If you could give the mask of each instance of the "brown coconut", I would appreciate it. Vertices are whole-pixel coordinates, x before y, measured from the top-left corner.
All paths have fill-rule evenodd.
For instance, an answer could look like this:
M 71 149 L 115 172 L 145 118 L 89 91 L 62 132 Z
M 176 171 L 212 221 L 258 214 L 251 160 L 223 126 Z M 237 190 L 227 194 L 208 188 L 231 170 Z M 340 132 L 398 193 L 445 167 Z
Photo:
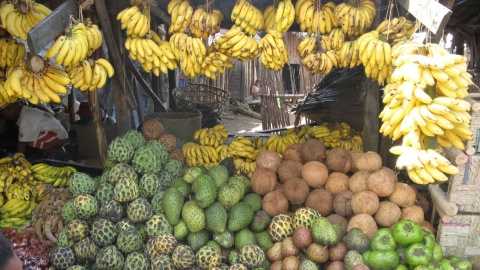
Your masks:
M 316 188 L 324 186 L 328 178 L 329 173 L 328 169 L 322 162 L 316 161 L 311 161 L 304 164 L 301 171 L 301 176 L 307 183 L 310 187 Z
M 323 189 L 313 189 L 308 195 L 305 204 L 308 207 L 316 210 L 323 216 L 325 216 L 331 213 L 333 205 L 333 197 L 327 190 Z
M 305 202 L 309 193 L 309 187 L 307 183 L 303 179 L 299 178 L 293 178 L 288 180 L 287 180 L 284 185 L 284 193 L 286 198 L 293 204 L 301 204 Z
M 364 213 L 367 214 L 372 215 L 376 213 L 379 207 L 379 199 L 377 195 L 373 192 L 371 191 L 363 191 L 356 194 L 352 197 L 351 203 L 354 214 L 360 214 Z
M 348 222 L 346 218 L 340 215 L 336 214 L 332 214 L 326 217 L 331 223 L 335 223 L 339 224 L 342 230 L 343 235 L 344 235 L 348 232 L 347 231 Z
M 405 183 L 400 182 L 396 182 L 398 183 L 395 183 L 393 192 L 388 197 L 389 200 L 397 205 L 401 207 L 405 207 L 414 204 L 416 199 L 416 194 L 414 189 L 409 185 Z
M 348 173 L 351 169 L 352 159 L 349 151 L 342 147 L 336 147 L 332 149 L 331 149 L 327 155 L 326 160 L 329 169 L 333 171 L 338 172 Z
M 303 163 L 304 162 L 302 158 L 301 153 L 302 144 L 300 143 L 296 143 L 289 145 L 285 150 L 283 154 L 283 159 L 286 160 L 293 160 L 298 161 Z
M 260 168 L 267 168 L 272 170 L 276 172 L 281 162 L 281 158 L 279 154 L 275 151 L 271 150 L 264 150 L 259 153 L 256 159 L 256 163 L 257 169 Z
M 275 185 L 275 190 L 279 190 L 283 191 L 283 184 L 281 182 L 277 182 L 276 187 Z
M 394 171 L 388 168 L 384 167 L 379 170 L 370 174 L 370 175 L 367 179 L 367 184 L 368 190 L 372 191 L 380 197 L 386 197 L 392 194 L 394 190 L 395 184 L 397 181 L 397 177 Z
M 363 191 L 368 190 L 367 184 L 367 180 L 370 175 L 371 174 L 366 171 L 356 171 L 349 179 L 349 188 L 352 192 L 357 193 Z
M 325 189 L 329 191 L 333 196 L 347 190 L 349 190 L 349 176 L 344 173 L 338 172 L 334 172 L 329 175 L 325 185 Z
M 401 216 L 401 208 L 396 204 L 390 201 L 382 201 L 379 205 L 378 209 L 374 216 L 374 218 L 378 225 L 382 227 L 389 227 L 395 224 L 396 222 L 400 220 Z
M 359 150 L 351 150 L 349 151 L 352 159 L 351 172 L 354 173 L 358 171 L 358 170 L 355 166 L 356 161 L 362 154 L 363 156 L 363 152 Z
M 276 172 L 271 169 L 265 168 L 257 168 L 253 173 L 251 177 L 251 185 L 252 191 L 260 195 L 264 195 L 269 192 L 274 190 L 276 186 L 277 182 L 277 177 Z
M 367 151 L 369 152 L 364 153 L 356 158 L 354 161 L 354 165 L 357 171 L 358 170 L 363 170 L 372 173 L 379 170 L 382 166 L 382 161 L 381 157 L 378 153 L 371 151 Z
M 301 178 L 301 171 L 303 164 L 301 162 L 293 160 L 283 160 L 280 164 L 280 165 L 277 171 L 279 180 L 283 183 L 285 183 L 288 179 L 295 178 Z
M 372 239 L 372 238 L 374 234 L 378 229 L 377 225 L 374 219 L 371 215 L 365 214 L 359 214 L 357 215 L 356 215 L 351 218 L 347 227 L 347 232 L 349 232 L 352 228 L 357 227 L 361 229 L 367 236 L 368 238 Z
M 283 192 L 284 191 L 271 191 L 264 196 L 262 200 L 262 209 L 270 215 L 275 216 L 280 214 L 284 214 L 288 212 L 289 203 Z
M 319 140 L 318 139 L 310 138 L 305 141 L 302 145 L 301 152 L 302 159 L 306 162 L 315 160 L 318 161 L 322 161 L 326 156 L 326 148 L 324 144 Z
M 408 219 L 420 224 L 424 221 L 424 214 L 423 210 L 420 206 L 414 205 L 409 205 L 411 206 L 404 207 L 402 210 L 401 219 Z
M 334 197 L 333 204 L 333 209 L 335 213 L 346 218 L 353 216 L 353 211 L 351 203 L 352 198 L 354 195 L 353 191 L 347 190 L 338 194 Z

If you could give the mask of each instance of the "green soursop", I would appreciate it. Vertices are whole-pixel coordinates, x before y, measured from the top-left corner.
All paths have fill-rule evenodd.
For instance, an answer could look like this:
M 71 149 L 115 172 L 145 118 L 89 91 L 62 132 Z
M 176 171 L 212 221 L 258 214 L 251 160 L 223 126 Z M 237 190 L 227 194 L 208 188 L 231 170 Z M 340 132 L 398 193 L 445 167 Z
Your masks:
M 167 173 L 173 177 L 175 177 L 179 176 L 182 170 L 182 165 L 178 160 L 172 159 L 167 159 L 165 163 L 165 170 Z
M 129 202 L 135 200 L 139 195 L 139 189 L 137 184 L 136 181 L 129 179 L 122 179 L 115 185 L 114 190 L 114 199 L 119 202 Z
M 151 200 L 152 209 L 154 214 L 163 214 L 164 212 L 163 208 L 162 207 L 162 201 L 164 192 L 162 191 L 158 191 L 153 197 Z
M 184 204 L 182 211 L 182 218 L 185 222 L 190 232 L 194 232 L 192 233 L 198 232 L 204 228 L 205 226 L 206 219 L 204 211 L 198 204 L 198 202 L 193 200 L 194 201 L 189 201 Z
M 336 230 L 332 223 L 325 217 L 319 217 L 313 220 L 311 229 L 313 241 L 322 245 L 333 246 L 341 240 L 341 235 L 338 235 Z
M 97 201 L 100 206 L 106 202 L 112 200 L 113 200 L 114 189 L 113 185 L 112 185 L 108 183 L 104 183 L 99 185 L 95 192 L 95 197 Z
M 251 231 L 249 229 L 245 228 L 235 233 L 235 247 L 239 250 L 240 250 L 245 246 L 249 244 L 256 244 L 256 239 L 255 234 Z
M 143 135 L 139 131 L 132 129 L 130 130 L 128 130 L 123 136 L 123 138 L 130 142 L 135 150 L 144 145 L 145 143 L 145 139 Z
M 151 260 L 151 269 L 160 270 L 175 270 L 175 269 L 172 258 L 169 256 L 165 254 L 161 254 L 156 256 Z
M 263 231 L 261 232 L 255 233 L 256 244 L 262 248 L 262 249 L 267 250 L 273 245 L 273 241 L 272 238 L 268 232 L 269 231 Z
M 160 215 L 153 215 L 146 223 L 146 232 L 149 238 L 160 235 L 160 234 L 165 233 L 170 233 L 174 232 L 172 227 L 168 222 L 166 218 L 163 214 L 158 214 Z
M 197 177 L 203 174 L 202 169 L 201 169 L 198 167 L 191 167 L 187 168 L 183 176 L 183 180 L 188 183 L 191 184 L 194 182 Z
M 238 202 L 230 209 L 228 221 L 227 225 L 227 229 L 230 231 L 235 232 L 247 227 L 252 221 L 254 216 L 254 212 L 252 208 L 249 204 L 242 202 Z
M 213 204 L 208 207 L 205 211 L 206 223 L 206 228 L 211 231 L 215 233 L 221 233 L 225 231 L 227 223 L 228 217 L 227 211 L 225 209 L 222 204 L 218 202 L 214 202 Z
M 150 270 L 150 263 L 147 257 L 141 252 L 132 252 L 126 257 L 125 262 L 123 268 L 123 270 Z
M 191 185 L 185 182 L 181 176 L 176 176 L 178 177 L 174 178 L 170 186 L 171 187 L 175 188 L 186 198 L 190 195 L 191 191 Z
M 75 219 L 77 219 L 74 208 L 74 199 L 71 199 L 63 206 L 61 215 L 62 215 L 63 220 L 68 223 Z
M 152 173 L 159 173 L 162 168 L 162 163 L 158 156 L 155 152 L 154 148 L 152 148 L 147 145 L 145 145 L 136 150 L 132 160 L 132 164 L 136 172 L 141 174 Z
M 161 204 L 164 211 L 166 217 L 169 223 L 174 226 L 175 225 L 179 222 L 182 211 L 184 200 L 183 196 L 178 190 L 174 188 L 169 189 L 163 193 L 162 203 Z
M 99 208 L 97 200 L 91 195 L 87 194 L 83 194 L 75 197 L 74 202 L 74 206 L 73 206 L 76 216 L 81 219 L 86 219 L 95 215 L 98 213 Z
M 103 270 L 121 270 L 124 264 L 124 258 L 122 254 L 118 249 L 116 246 L 112 245 L 100 249 L 96 257 L 96 265 L 98 269 Z
M 250 181 L 246 176 L 240 175 L 236 175 L 229 178 L 228 183 L 236 185 L 242 189 L 243 193 L 243 194 L 247 194 L 250 190 L 251 189 L 251 185 Z
M 222 233 L 215 233 L 213 234 L 213 238 L 216 242 L 220 244 L 221 247 L 226 248 L 230 248 L 234 245 L 235 241 L 234 233 L 227 231 L 226 231 Z
M 75 255 L 72 249 L 68 247 L 63 247 L 59 246 L 53 250 L 50 255 L 50 261 L 55 268 L 58 269 L 66 269 L 71 266 L 75 263 Z
M 114 200 L 111 200 L 106 202 L 101 205 L 99 210 L 98 215 L 101 218 L 109 220 L 114 223 L 118 222 L 123 218 L 124 212 L 124 208 L 121 203 L 118 202 Z
M 74 244 L 73 248 L 77 261 L 78 262 L 83 263 L 81 264 L 88 263 L 87 264 L 95 261 L 95 258 L 97 254 L 100 249 L 93 241 L 90 237 L 88 237 L 79 241 Z
M 68 238 L 75 242 L 79 241 L 85 238 L 89 235 L 89 228 L 87 222 L 83 220 L 79 219 L 75 219 L 68 223 L 66 227 L 66 233 Z
M 260 210 L 255 213 L 252 223 L 250 224 L 250 228 L 251 228 L 253 232 L 261 232 L 265 230 L 267 230 L 266 229 L 270 223 L 271 219 L 271 217 L 268 213 L 263 210 Z
M 99 218 L 92 225 L 91 231 L 90 232 L 92 240 L 100 247 L 103 247 L 114 244 L 116 240 L 118 233 L 116 226 L 114 223 L 108 220 Z
M 138 182 L 138 177 L 133 167 L 128 164 L 124 163 L 118 163 L 120 164 L 116 164 L 110 171 L 109 170 L 107 182 L 113 185 L 114 185 L 118 183 L 121 179 L 127 179 L 132 180 L 136 182 Z
M 251 269 L 257 267 L 261 267 L 266 259 L 265 253 L 264 252 L 258 245 L 254 244 L 250 244 L 245 246 L 240 250 L 239 257 L 239 261 L 244 264 Z
M 203 246 L 197 251 L 196 256 L 196 263 L 199 268 L 203 270 L 206 270 L 214 268 L 212 267 L 217 267 L 221 265 L 222 261 L 222 257 L 220 253 L 212 247 L 208 246 Z
M 127 215 L 128 219 L 135 223 L 143 222 L 149 219 L 153 214 L 152 207 L 148 200 L 144 198 L 140 197 L 130 203 L 127 208 Z
M 210 237 L 208 231 L 204 230 L 202 230 L 196 233 L 189 233 L 187 237 L 187 242 L 190 247 L 192 247 L 193 250 L 196 251 L 203 246 L 205 246 L 208 242 L 210 239 Z
M 172 254 L 172 258 L 174 266 L 178 269 L 190 269 L 195 263 L 195 254 L 192 248 L 186 245 L 178 245 L 175 249 Z
M 175 238 L 179 241 L 183 240 L 188 234 L 189 233 L 188 228 L 186 224 L 183 220 L 181 220 L 174 226 L 173 233 Z
M 225 166 L 221 165 L 216 165 L 214 166 L 213 166 L 209 169 L 208 174 L 213 180 L 217 188 L 221 186 L 227 182 L 229 178 L 229 174 L 228 170 Z
M 274 216 L 271 221 L 269 226 L 268 231 L 272 237 L 272 239 L 276 242 L 280 242 L 287 237 L 292 236 L 293 234 L 293 230 L 292 221 L 291 217 L 285 214 L 279 214 L 281 215 Z
M 74 243 L 74 242 L 69 239 L 67 235 L 66 228 L 65 226 L 60 232 L 58 236 L 58 238 L 57 245 L 59 246 L 68 247 L 72 247 Z
M 69 183 L 69 188 L 72 193 L 74 197 L 83 194 L 93 194 L 95 190 L 95 182 L 92 177 L 86 174 L 81 172 L 77 172 L 70 176 Z
M 148 173 L 146 174 L 145 174 L 141 177 L 139 182 L 140 196 L 150 199 L 158 192 L 160 191 L 161 184 L 158 175 L 152 173 Z
M 212 179 L 207 175 L 203 175 L 198 177 L 197 178 L 192 185 L 192 189 L 195 194 L 195 199 L 197 202 L 199 207 L 204 208 L 208 207 L 210 205 L 215 201 L 217 193 L 215 184 L 214 183 Z
M 154 237 L 150 238 L 147 242 L 145 249 L 145 253 L 147 257 L 151 260 L 157 256 L 163 254 L 168 255 L 172 254 L 175 248 L 177 247 L 178 243 L 174 236 L 172 234 L 168 233 L 164 233 Z
M 222 186 L 221 186 L 218 192 L 218 200 L 224 207 L 228 209 L 240 201 L 244 194 L 243 193 L 242 189 L 236 185 L 232 184 L 226 184 Z
M 125 229 L 120 231 L 117 237 L 117 241 L 116 244 L 119 250 L 125 253 L 135 252 L 136 251 L 140 251 L 144 246 L 143 239 L 141 233 L 135 228 L 127 228 Z
M 312 261 L 308 259 L 304 259 L 300 265 L 300 266 L 299 270 L 318 270 L 318 266 Z
M 108 159 L 114 162 L 117 162 L 128 163 L 132 158 L 135 150 L 134 149 L 133 145 L 127 140 L 121 137 L 117 137 L 109 144 L 107 155 L 108 153 Z
M 253 211 L 255 212 L 259 211 L 262 207 L 262 197 L 259 195 L 255 193 L 249 193 L 242 198 L 242 201 L 248 204 L 252 207 Z

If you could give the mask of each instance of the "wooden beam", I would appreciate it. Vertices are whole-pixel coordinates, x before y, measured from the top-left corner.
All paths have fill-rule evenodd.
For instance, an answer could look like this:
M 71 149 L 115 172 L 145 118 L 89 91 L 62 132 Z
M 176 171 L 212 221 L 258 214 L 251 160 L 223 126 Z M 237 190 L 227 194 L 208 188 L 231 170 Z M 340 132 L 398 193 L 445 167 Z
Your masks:
M 70 25 L 70 16 L 72 15 L 76 17 L 77 11 L 76 2 L 73 0 L 67 0 L 59 6 L 50 14 L 34 26 L 30 30 L 27 34 L 27 44 L 29 49 L 32 54 L 37 54 L 42 51 L 45 47 Z
M 380 135 L 379 130 L 380 127 L 378 114 L 380 113 L 379 108 L 380 100 L 379 91 L 379 87 L 377 82 L 370 79 L 371 78 L 366 78 L 364 82 L 365 91 L 364 110 L 363 134 L 364 142 L 364 151 L 373 151 L 378 153 L 379 149 Z
M 158 18 L 164 23 L 169 26 L 171 25 L 171 21 L 170 16 L 158 7 L 156 6 L 151 5 L 150 8 L 151 13 Z
M 448 8 L 438 2 L 434 0 L 397 0 L 398 3 L 405 8 L 416 18 L 426 26 L 433 34 L 437 35 L 441 35 L 452 13 Z

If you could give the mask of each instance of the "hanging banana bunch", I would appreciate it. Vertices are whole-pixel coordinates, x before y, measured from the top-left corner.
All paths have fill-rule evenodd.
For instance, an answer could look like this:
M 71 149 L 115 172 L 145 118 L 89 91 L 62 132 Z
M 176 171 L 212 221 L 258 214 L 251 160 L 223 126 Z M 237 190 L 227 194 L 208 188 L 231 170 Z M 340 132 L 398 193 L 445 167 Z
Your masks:
M 14 39 L 10 38 L 0 38 L 0 68 L 6 68 L 10 67 L 15 66 L 19 63 L 19 61 L 23 60 L 26 54 L 26 48 L 24 44 L 18 42 Z
M 42 20 L 51 13 L 51 10 L 45 6 L 34 1 L 28 1 L 28 3 L 20 1 L 13 3 L 8 2 L 4 1 L 0 7 L 0 27 L 4 28 L 12 35 L 25 41 L 27 40 L 27 34 L 30 30 L 35 25 Z
M 237 0 L 237 1 L 231 13 L 231 21 L 243 31 L 249 36 L 253 36 L 257 34 L 257 32 L 264 28 L 264 15 L 259 9 L 254 6 L 247 0 Z
M 91 56 L 97 49 L 101 47 L 103 40 L 103 36 L 98 26 L 92 22 L 90 18 L 87 18 L 86 21 L 87 45 L 88 43 L 87 57 Z
M 340 27 L 341 27 L 343 32 L 349 36 L 359 36 L 363 34 L 367 29 L 371 27 L 374 18 L 376 14 L 376 9 L 373 0 L 359 0 L 359 6 L 358 8 L 351 5 L 345 3 L 341 3 L 336 7 L 334 11 L 334 15 L 335 19 Z
M 245 61 L 254 58 L 258 54 L 260 50 L 257 42 L 254 38 L 243 32 L 241 27 L 234 25 L 221 37 L 214 42 L 209 48 L 214 51 L 219 52 L 226 55 L 230 58 L 236 58 L 241 61 Z
M 302 32 L 305 31 L 310 35 L 313 34 L 321 35 L 319 34 L 328 34 L 335 28 L 339 26 L 334 16 L 334 11 L 336 7 L 335 3 L 331 2 L 328 2 L 323 5 L 320 5 L 320 2 L 315 0 L 298 0 L 295 5 L 295 14 L 296 20 L 299 25 Z
M 284 41 L 282 37 L 282 33 L 276 30 L 272 29 L 268 29 L 266 35 L 260 40 L 259 45 L 261 52 L 261 61 L 267 68 L 272 69 L 276 71 L 281 70 L 286 63 L 288 63 L 289 58 L 287 49 Z
M 72 67 L 67 67 L 66 71 L 71 81 L 73 87 L 78 88 L 82 91 L 87 91 L 85 90 L 93 91 L 101 88 L 105 86 L 107 79 L 112 77 L 114 74 L 114 70 L 112 65 L 105 59 L 101 58 L 94 60 L 90 58 L 89 59 L 85 59 L 80 63 Z
M 288 31 L 288 30 L 295 20 L 296 13 L 296 9 L 291 0 L 283 0 L 278 2 L 276 6 L 272 5 L 268 6 L 264 12 L 264 30 L 273 29 L 280 32 L 284 32 Z
M 383 21 L 377 26 L 376 31 L 386 37 L 394 43 L 401 41 L 406 41 L 410 39 L 415 32 L 418 26 L 419 22 L 415 23 L 407 19 L 403 15 L 397 18 L 387 19 Z
M 87 33 L 87 29 L 84 23 L 79 22 L 66 29 L 65 34 L 59 36 L 55 41 L 51 47 L 49 47 L 45 54 L 47 59 L 51 59 L 55 57 L 55 62 L 57 66 L 62 65 L 66 67 L 73 66 L 79 63 L 84 60 L 87 55 L 89 47 Z
M 301 55 L 305 55 L 302 59 L 302 63 L 306 68 L 307 70 L 312 72 L 312 74 L 329 74 L 333 68 L 338 66 L 340 60 L 338 55 L 336 51 L 332 50 L 330 37 L 326 36 L 320 36 L 317 38 L 312 37 L 306 39 L 302 41 L 301 45 L 307 44 L 304 46 L 299 45 L 299 49 L 302 49 Z M 319 46 L 314 44 L 320 44 L 320 48 Z
M 171 24 L 168 31 L 170 34 L 177 33 L 183 33 L 190 24 L 193 14 L 193 8 L 190 4 L 188 0 L 171 0 L 167 7 L 168 14 L 172 15 L 171 16 Z
M 221 22 L 224 18 L 223 14 L 219 9 L 214 9 L 209 12 L 200 6 L 193 13 L 189 27 L 191 34 L 195 37 L 199 38 L 203 38 L 205 41 L 209 36 L 213 36 L 220 31 L 220 26 Z
M 141 1 L 119 12 L 116 18 L 121 22 L 121 28 L 122 30 L 126 29 L 126 35 L 134 37 L 143 37 L 149 32 L 150 28 L 150 7 L 145 1 Z
M 384 36 L 379 34 L 376 30 L 364 34 L 357 39 L 357 43 L 359 51 L 359 56 L 365 68 L 365 72 L 366 76 L 376 81 L 377 81 L 380 86 L 385 80 L 389 82 L 393 71 L 392 58 L 392 48 Z
M 350 67 L 351 68 L 361 65 L 362 63 L 359 53 L 359 48 L 357 40 L 353 40 L 355 41 L 348 41 L 344 42 L 341 48 L 338 52 L 340 61 L 339 63 L 339 67 L 342 68 Z

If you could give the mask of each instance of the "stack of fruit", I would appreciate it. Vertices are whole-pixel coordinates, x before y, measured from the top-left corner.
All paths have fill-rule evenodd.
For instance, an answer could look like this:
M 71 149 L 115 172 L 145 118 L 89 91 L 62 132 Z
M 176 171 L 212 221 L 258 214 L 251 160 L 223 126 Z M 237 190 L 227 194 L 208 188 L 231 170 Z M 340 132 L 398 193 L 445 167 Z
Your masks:
M 263 139 L 260 137 L 249 139 L 245 137 L 241 136 L 237 136 L 228 146 L 228 150 L 229 156 L 233 156 L 236 170 L 235 172 L 238 174 L 243 173 L 250 177 L 256 169 L 256 158 L 258 154 L 263 148 Z
M 299 136 L 295 133 L 293 129 L 290 129 L 285 132 L 278 135 L 273 135 L 268 138 L 265 143 L 264 148 L 266 150 L 271 150 L 275 151 L 280 154 L 283 154 L 285 150 L 286 149 L 291 145 L 299 142 Z
M 43 182 L 47 184 L 52 184 L 53 187 L 68 187 L 68 180 L 71 175 L 77 172 L 76 168 L 69 166 L 58 167 L 46 164 L 47 163 L 37 163 L 30 168 L 34 175 L 35 180 Z
M 386 105 L 379 116 L 383 122 L 380 131 L 385 136 L 389 136 L 394 140 L 402 139 L 403 149 L 393 149 L 392 153 L 403 155 L 397 161 L 397 167 L 406 168 L 411 179 L 419 184 L 427 184 L 436 181 L 445 181 L 449 179 L 445 174 L 453 174 L 458 173 L 458 169 L 454 169 L 450 164 L 440 159 L 433 150 L 426 151 L 426 141 L 433 141 L 442 147 L 455 147 L 463 151 L 464 147 L 463 140 L 472 140 L 473 136 L 470 126 L 471 115 L 468 113 L 472 105 L 463 99 L 468 95 L 468 87 L 472 84 L 471 77 L 466 70 L 466 58 L 459 55 L 452 54 L 437 44 L 430 44 L 422 45 L 414 43 L 406 43 L 394 47 L 392 53 L 395 70 L 391 77 L 391 82 L 387 86 L 383 101 Z
M 188 166 L 192 166 L 203 165 L 209 168 L 215 165 L 218 165 L 220 161 L 220 154 L 225 142 L 228 137 L 227 131 L 224 126 L 219 124 L 214 126 L 213 128 L 205 128 L 196 130 L 194 134 L 194 139 L 199 141 L 199 144 L 191 142 L 185 143 L 182 147 L 183 154 L 186 158 L 186 162 Z M 224 154 L 223 158 L 227 157 Z
M 341 122 L 343 123 L 326 126 L 323 125 L 319 126 L 310 127 L 307 132 L 309 135 L 318 139 L 328 148 L 340 147 L 344 148 L 348 150 L 358 150 L 363 151 L 363 139 L 362 135 L 358 132 L 353 130 L 346 122 Z

